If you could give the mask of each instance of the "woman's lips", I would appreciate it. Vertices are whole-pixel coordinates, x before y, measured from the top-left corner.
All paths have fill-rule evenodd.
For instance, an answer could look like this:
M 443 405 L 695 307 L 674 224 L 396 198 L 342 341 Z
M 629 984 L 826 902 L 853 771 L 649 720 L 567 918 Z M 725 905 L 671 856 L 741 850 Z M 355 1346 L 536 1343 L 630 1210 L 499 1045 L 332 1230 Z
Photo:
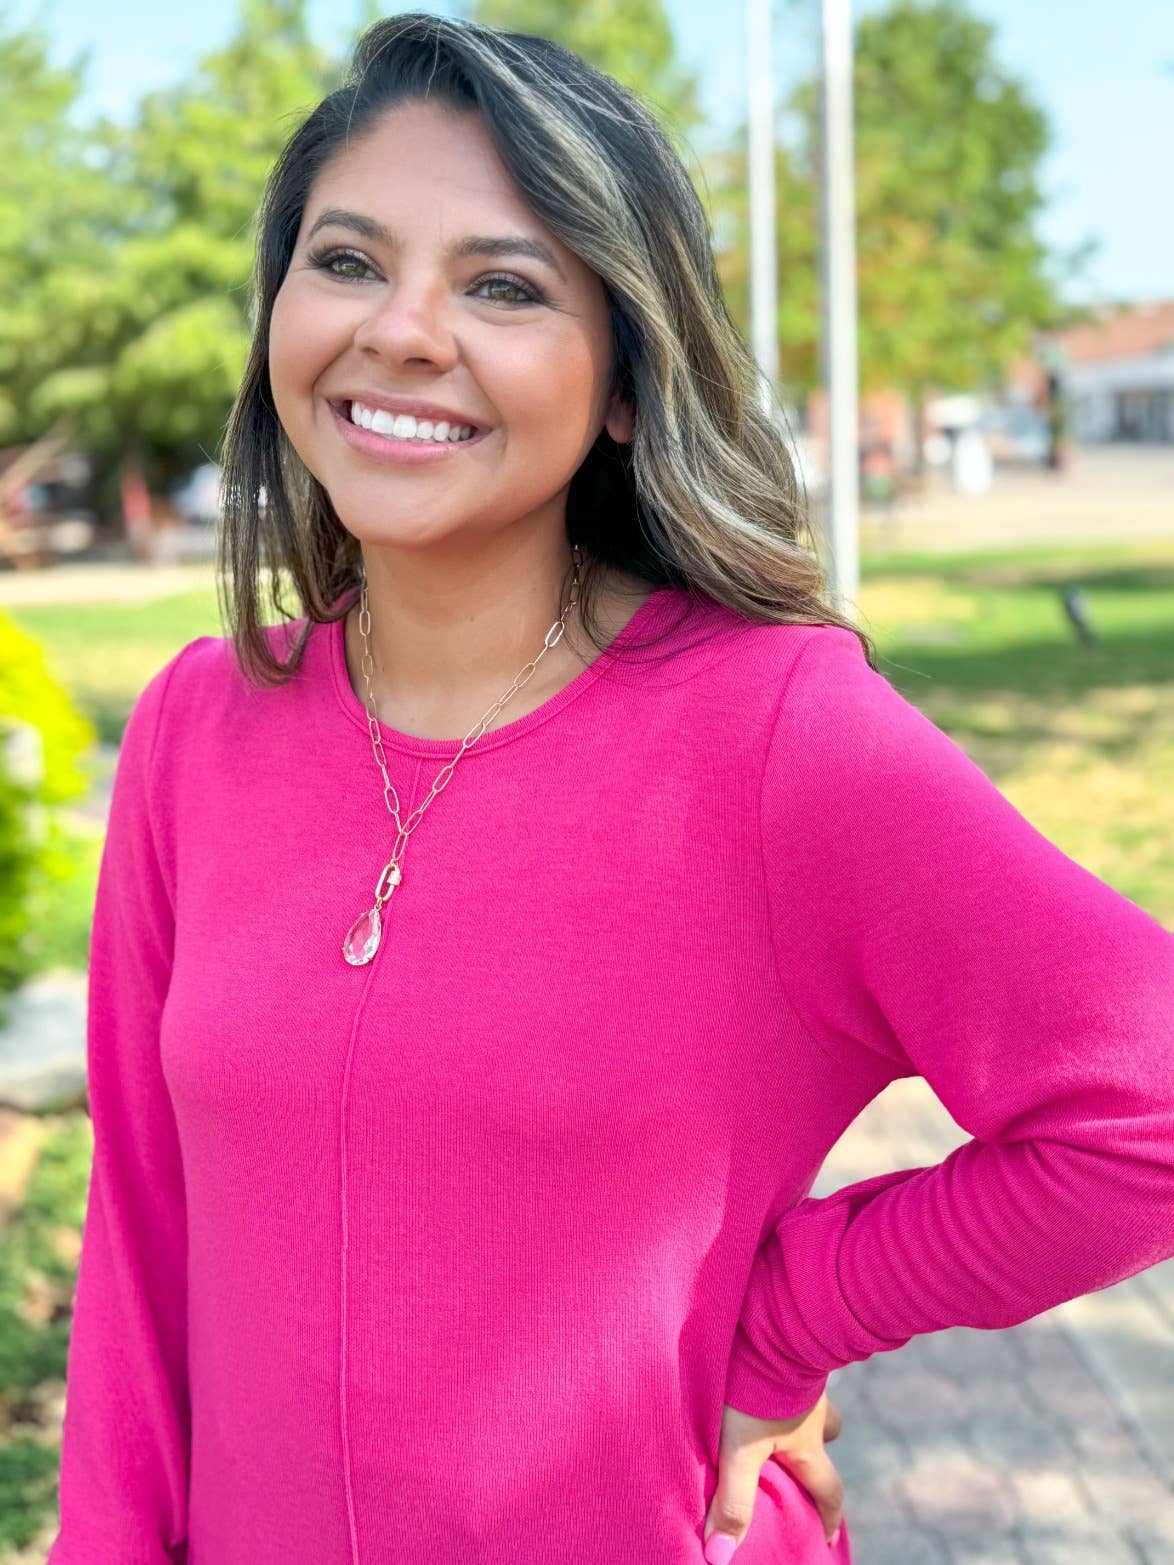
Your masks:
M 421 465 L 446 461 L 459 453 L 479 444 L 492 431 L 479 430 L 466 440 L 455 442 L 422 441 L 417 439 L 399 439 L 383 436 L 354 424 L 349 418 L 347 405 L 330 403 L 330 409 L 344 439 L 353 449 L 377 462 L 392 466 Z

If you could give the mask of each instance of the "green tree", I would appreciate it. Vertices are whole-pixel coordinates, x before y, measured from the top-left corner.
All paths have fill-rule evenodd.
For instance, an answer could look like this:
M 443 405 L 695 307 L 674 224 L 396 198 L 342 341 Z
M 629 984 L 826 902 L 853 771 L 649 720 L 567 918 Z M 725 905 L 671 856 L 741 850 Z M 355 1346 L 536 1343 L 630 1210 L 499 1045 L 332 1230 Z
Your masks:
M 471 0 L 471 17 L 482 24 L 541 36 L 563 45 L 638 94 L 657 116 L 679 149 L 679 142 L 702 122 L 697 76 L 678 61 L 671 25 L 661 0 L 581 0 L 573 6 L 562 0 Z
M 0 129 L 5 178 L 0 200 L 0 443 L 24 442 L 65 421 L 77 443 L 97 459 L 104 502 L 113 507 L 117 467 L 128 450 L 142 457 L 152 486 L 159 489 L 219 448 L 225 419 L 245 362 L 256 209 L 268 170 L 294 127 L 322 95 L 340 83 L 354 36 L 384 10 L 375 0 L 359 0 L 353 25 L 338 56 L 312 42 L 305 0 L 244 0 L 229 43 L 205 55 L 181 83 L 144 95 L 125 125 L 106 118 L 81 128 L 68 119 L 83 87 L 84 59 L 61 71 L 50 68 L 43 29 L 14 29 L 0 12 L 0 85 L 6 106 Z M 672 37 L 660 0 L 596 0 L 572 11 L 542 0 L 482 0 L 481 20 L 558 37 L 640 91 L 676 135 L 699 122 L 696 81 L 675 62 Z
M 856 28 L 854 69 L 859 337 L 862 388 L 898 387 L 919 404 L 932 386 L 975 388 L 998 380 L 1008 363 L 1061 318 L 1057 276 L 1077 268 L 1088 253 L 1087 244 L 1066 255 L 1051 254 L 1035 228 L 1046 201 L 1041 186 L 1041 162 L 1051 139 L 1046 118 L 1025 85 L 997 61 L 995 27 L 971 14 L 960 0 L 896 0 L 888 9 L 862 17 Z M 795 133 L 778 150 L 779 334 L 785 378 L 794 392 L 809 390 L 818 378 L 818 268 L 819 82 L 808 78 L 782 107 Z M 746 319 L 745 156 L 735 147 L 724 153 L 715 168 L 715 201 L 726 217 L 732 241 L 721 262 L 734 313 Z
M 100 301 L 113 329 L 107 345 L 108 398 L 121 440 L 143 449 L 156 479 L 169 479 L 218 448 L 228 408 L 243 372 L 249 332 L 247 315 L 257 207 L 267 172 L 297 123 L 341 78 L 341 64 L 310 39 L 305 0 L 244 0 L 235 33 L 226 45 L 202 58 L 187 81 L 145 96 L 128 126 L 104 122 L 97 133 L 125 220 Z
M 8 440 L 26 440 L 67 418 L 77 443 L 96 457 L 109 502 L 119 459 L 130 448 L 141 454 L 154 486 L 162 486 L 217 449 L 245 360 L 256 210 L 267 171 L 300 118 L 341 79 L 343 63 L 312 43 L 303 0 L 244 0 L 234 34 L 226 45 L 201 58 L 183 83 L 144 95 L 127 125 L 105 118 L 82 130 L 70 128 L 65 116 L 81 88 L 81 69 L 52 73 L 44 62 L 44 36 L 34 28 L 0 35 L 0 82 L 6 90 L 0 140 L 7 166 L 0 211 L 0 360 L 0 424 Z
M 70 301 L 62 312 L 54 308 L 60 297 L 54 280 L 69 263 L 81 279 L 98 273 L 105 263 L 104 242 L 108 238 L 113 204 L 108 183 L 94 166 L 87 134 L 69 120 L 83 87 L 84 58 L 57 69 L 48 62 L 49 38 L 42 27 L 13 28 L 7 10 L 0 12 L 0 162 L 5 174 L 0 184 L 0 446 L 30 442 L 52 422 L 40 397 L 46 378 L 80 354 L 84 363 L 84 311 Z M 64 394 L 53 403 L 52 413 L 68 412 L 72 400 Z

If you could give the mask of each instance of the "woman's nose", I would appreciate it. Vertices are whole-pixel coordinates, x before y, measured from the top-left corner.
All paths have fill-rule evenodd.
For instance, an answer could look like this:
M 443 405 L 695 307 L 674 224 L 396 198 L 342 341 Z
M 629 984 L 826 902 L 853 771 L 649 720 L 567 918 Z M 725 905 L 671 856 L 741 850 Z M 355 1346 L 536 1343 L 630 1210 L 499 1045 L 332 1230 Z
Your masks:
M 446 291 L 426 282 L 414 283 L 401 281 L 378 291 L 378 296 L 356 330 L 355 343 L 357 347 L 393 362 L 424 359 L 443 367 L 450 367 L 457 357 L 458 349 Z

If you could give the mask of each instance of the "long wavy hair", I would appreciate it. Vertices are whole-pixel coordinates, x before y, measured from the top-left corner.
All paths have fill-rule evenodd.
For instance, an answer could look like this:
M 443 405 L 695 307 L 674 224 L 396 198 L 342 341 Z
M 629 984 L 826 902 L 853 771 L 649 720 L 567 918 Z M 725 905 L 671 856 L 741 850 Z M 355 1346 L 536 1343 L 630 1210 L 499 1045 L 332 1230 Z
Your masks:
M 599 585 L 611 566 L 658 585 L 673 583 L 757 622 L 839 625 L 856 633 L 872 668 L 878 663 L 871 637 L 831 603 L 823 568 L 810 542 L 810 519 L 786 436 L 775 413 L 763 408 L 761 374 L 723 299 L 705 210 L 682 162 L 653 114 L 632 92 L 549 39 L 419 13 L 404 13 L 376 22 L 359 37 L 344 84 L 324 98 L 292 134 L 269 175 L 260 205 L 250 312 L 252 337 L 245 371 L 227 423 L 223 444 L 217 576 L 223 613 L 242 669 L 258 685 L 280 684 L 297 669 L 311 625 L 341 619 L 363 572 L 359 542 L 340 522 L 327 492 L 296 455 L 275 410 L 267 368 L 273 302 L 286 275 L 311 188 L 324 165 L 398 104 L 426 98 L 480 116 L 501 160 L 536 216 L 601 278 L 609 305 L 613 342 L 613 381 L 636 412 L 633 439 L 617 444 L 604 430 L 571 480 L 566 509 L 567 536 L 585 555 L 578 612 L 587 638 L 601 650 L 606 643 L 595 613 Z M 265 591 L 280 621 L 307 620 L 281 660 L 268 633 Z

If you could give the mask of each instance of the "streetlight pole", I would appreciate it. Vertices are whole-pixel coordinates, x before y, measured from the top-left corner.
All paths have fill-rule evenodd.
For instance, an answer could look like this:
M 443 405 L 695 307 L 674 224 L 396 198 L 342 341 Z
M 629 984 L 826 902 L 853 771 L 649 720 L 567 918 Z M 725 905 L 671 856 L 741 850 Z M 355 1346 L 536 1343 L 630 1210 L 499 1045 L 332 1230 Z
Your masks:
M 761 395 L 764 408 L 770 414 L 779 368 L 777 325 L 777 274 L 775 196 L 774 99 L 771 40 L 771 0 L 747 0 L 749 162 L 751 346 L 762 376 Z
M 820 163 L 822 260 L 822 358 L 829 405 L 830 440 L 827 521 L 829 587 L 842 612 L 852 612 L 859 590 L 859 405 L 853 130 L 853 48 L 850 0 L 821 0 L 821 110 L 823 153 Z

